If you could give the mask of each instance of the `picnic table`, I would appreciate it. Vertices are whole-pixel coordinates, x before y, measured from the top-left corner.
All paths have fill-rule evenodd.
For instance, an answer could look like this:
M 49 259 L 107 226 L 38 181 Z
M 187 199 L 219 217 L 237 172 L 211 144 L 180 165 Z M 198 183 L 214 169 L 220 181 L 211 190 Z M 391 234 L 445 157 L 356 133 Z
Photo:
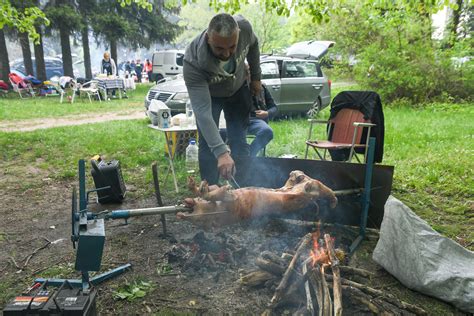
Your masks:
M 118 90 L 120 100 L 122 97 L 122 91 L 125 92 L 125 88 L 124 81 L 122 78 L 102 78 L 98 77 L 98 78 L 93 79 L 98 81 L 98 86 L 100 90 L 104 91 L 105 99 L 105 100 L 109 99 L 107 97 L 109 91 L 112 90 Z

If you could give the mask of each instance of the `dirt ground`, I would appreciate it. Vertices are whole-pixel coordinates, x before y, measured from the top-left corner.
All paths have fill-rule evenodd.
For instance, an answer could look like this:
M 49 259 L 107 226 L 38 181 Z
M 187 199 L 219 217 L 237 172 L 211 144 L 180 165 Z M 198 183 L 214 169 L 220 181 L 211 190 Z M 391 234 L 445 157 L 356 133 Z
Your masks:
M 132 266 L 131 270 L 97 286 L 98 292 L 97 306 L 101 315 L 186 314 L 234 314 L 259 315 L 265 310 L 274 292 L 271 287 L 253 288 L 243 286 L 239 281 L 241 276 L 255 267 L 255 260 L 262 251 L 269 250 L 279 254 L 285 250 L 291 251 L 306 232 L 283 224 L 279 220 L 273 219 L 216 228 L 204 232 L 202 228 L 177 219 L 172 215 L 167 215 L 168 236 L 163 236 L 159 216 L 138 217 L 129 220 L 127 225 L 121 220 L 105 221 L 106 238 L 101 273 L 129 262 Z M 2 219 L 0 223 L 0 308 L 30 286 L 35 278 L 80 278 L 79 274 L 74 270 L 75 252 L 70 241 L 71 227 L 71 196 L 74 182 L 54 182 L 46 171 L 29 166 L 17 166 L 12 162 L 0 162 L 0 195 Z M 450 305 L 407 289 L 372 261 L 371 256 L 377 240 L 366 240 L 349 261 L 350 265 L 376 272 L 377 277 L 369 281 L 371 285 L 428 310 L 430 315 L 464 315 Z M 211 240 L 229 240 L 240 249 L 233 263 L 225 260 L 213 265 L 207 260 L 190 262 L 189 257 L 192 251 L 182 247 L 196 239 L 196 236 L 205 236 Z M 114 299 L 114 295 L 124 284 L 136 281 L 149 282 L 152 286 L 143 297 L 130 301 Z M 108 209 L 131 209 L 157 206 L 153 196 L 136 199 L 126 198 L 122 205 L 106 205 Z M 369 311 L 361 307 L 354 309 L 352 307 L 344 310 L 344 315 L 371 315 Z M 91 197 L 89 207 L 91 211 L 101 211 L 106 207 L 96 204 Z M 279 309 L 276 314 L 292 314 L 296 309 L 292 307 Z M 163 191 L 164 205 L 174 205 L 180 201 L 167 199 L 167 194 Z M 18 128 L 28 128 L 21 124 L 16 124 Z M 68 120 L 60 120 L 58 124 L 63 124 Z

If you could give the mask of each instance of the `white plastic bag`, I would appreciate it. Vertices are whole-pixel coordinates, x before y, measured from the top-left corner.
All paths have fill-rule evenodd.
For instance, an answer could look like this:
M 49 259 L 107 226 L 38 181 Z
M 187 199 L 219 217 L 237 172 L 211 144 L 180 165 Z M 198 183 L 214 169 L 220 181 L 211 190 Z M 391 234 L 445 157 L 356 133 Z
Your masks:
M 467 250 L 452 240 L 441 235 L 434 230 L 400 201 L 391 195 L 385 204 L 384 217 L 381 227 L 379 240 L 373 254 L 373 259 L 402 283 L 409 288 L 451 303 L 461 310 L 468 312 L 474 312 L 474 252 Z

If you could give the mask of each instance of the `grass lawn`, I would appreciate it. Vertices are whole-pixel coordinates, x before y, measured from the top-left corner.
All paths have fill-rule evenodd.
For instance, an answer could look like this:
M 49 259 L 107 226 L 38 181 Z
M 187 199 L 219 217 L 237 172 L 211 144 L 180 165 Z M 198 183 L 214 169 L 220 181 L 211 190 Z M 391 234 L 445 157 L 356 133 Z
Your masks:
M 20 99 L 17 93 L 10 92 L 6 98 L 0 98 L 0 126 L 3 121 L 9 121 L 31 119 L 36 118 L 55 118 L 67 116 L 73 116 L 81 114 L 99 113 L 131 110 L 144 109 L 143 102 L 145 95 L 149 88 L 153 84 L 139 84 L 136 90 L 128 93 L 128 99 L 114 99 L 110 102 L 94 102 L 90 103 L 87 97 L 76 98 L 74 103 L 70 104 L 65 96 L 63 104 L 59 103 L 59 96 L 40 97 Z
M 385 154 L 383 163 L 395 166 L 393 194 L 403 201 L 437 230 L 474 250 L 474 178 L 472 172 L 474 168 L 474 127 L 472 123 L 474 116 L 474 104 L 443 104 L 439 103 L 415 108 L 385 107 Z M 148 128 L 146 118 L 140 120 L 107 122 L 70 127 L 63 127 L 27 132 L 0 133 L 0 143 L 3 167 L 6 173 L 16 174 L 23 165 L 44 169 L 52 179 L 71 179 L 77 176 L 77 159 L 90 157 L 98 153 L 121 161 L 126 183 L 137 189 L 129 195 L 137 198 L 152 195 L 150 164 L 157 159 L 163 171 L 167 165 L 164 154 L 164 140 L 161 134 Z M 141 85 L 129 99 L 98 103 L 79 102 L 72 104 L 59 104 L 56 98 L 37 98 L 33 100 L 0 99 L 0 110 L 2 121 L 70 115 L 88 112 L 122 111 L 128 107 L 141 108 L 144 96 L 149 86 Z M 304 141 L 307 136 L 308 125 L 305 119 L 290 119 L 272 122 L 275 138 L 267 147 L 267 156 L 278 156 L 289 153 L 304 157 L 305 148 Z M 41 181 L 26 178 L 18 184 L 21 191 L 42 186 Z M 185 177 L 183 158 L 176 160 L 179 182 L 184 191 Z M 183 196 L 174 194 L 170 180 L 165 187 L 166 199 L 172 201 Z M 320 115 L 327 119 L 329 112 L 326 108 Z M 319 131 L 322 138 L 324 130 L 322 126 Z M 357 86 L 337 89 L 349 90 Z M 334 97 L 339 91 L 333 91 Z

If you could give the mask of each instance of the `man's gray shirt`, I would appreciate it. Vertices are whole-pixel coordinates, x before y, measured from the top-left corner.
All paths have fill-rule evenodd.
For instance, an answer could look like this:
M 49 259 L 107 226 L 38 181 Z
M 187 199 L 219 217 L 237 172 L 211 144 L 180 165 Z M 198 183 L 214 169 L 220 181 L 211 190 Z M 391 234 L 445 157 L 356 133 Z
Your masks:
M 240 29 L 239 39 L 235 53 L 232 57 L 235 62 L 235 72 L 230 74 L 223 70 L 220 64 L 220 60 L 213 55 L 206 38 L 206 31 L 204 31 L 191 42 L 187 47 L 185 51 L 183 70 L 184 78 L 198 126 L 210 149 L 216 158 L 227 151 L 227 148 L 219 134 L 218 128 L 214 122 L 212 117 L 211 104 L 211 97 L 230 97 L 239 90 L 245 82 L 246 78 L 244 63 L 246 58 L 250 68 L 251 80 L 260 80 L 261 75 L 260 64 L 260 54 L 258 44 L 258 40 L 253 31 L 250 23 L 240 15 L 234 17 L 237 22 Z

